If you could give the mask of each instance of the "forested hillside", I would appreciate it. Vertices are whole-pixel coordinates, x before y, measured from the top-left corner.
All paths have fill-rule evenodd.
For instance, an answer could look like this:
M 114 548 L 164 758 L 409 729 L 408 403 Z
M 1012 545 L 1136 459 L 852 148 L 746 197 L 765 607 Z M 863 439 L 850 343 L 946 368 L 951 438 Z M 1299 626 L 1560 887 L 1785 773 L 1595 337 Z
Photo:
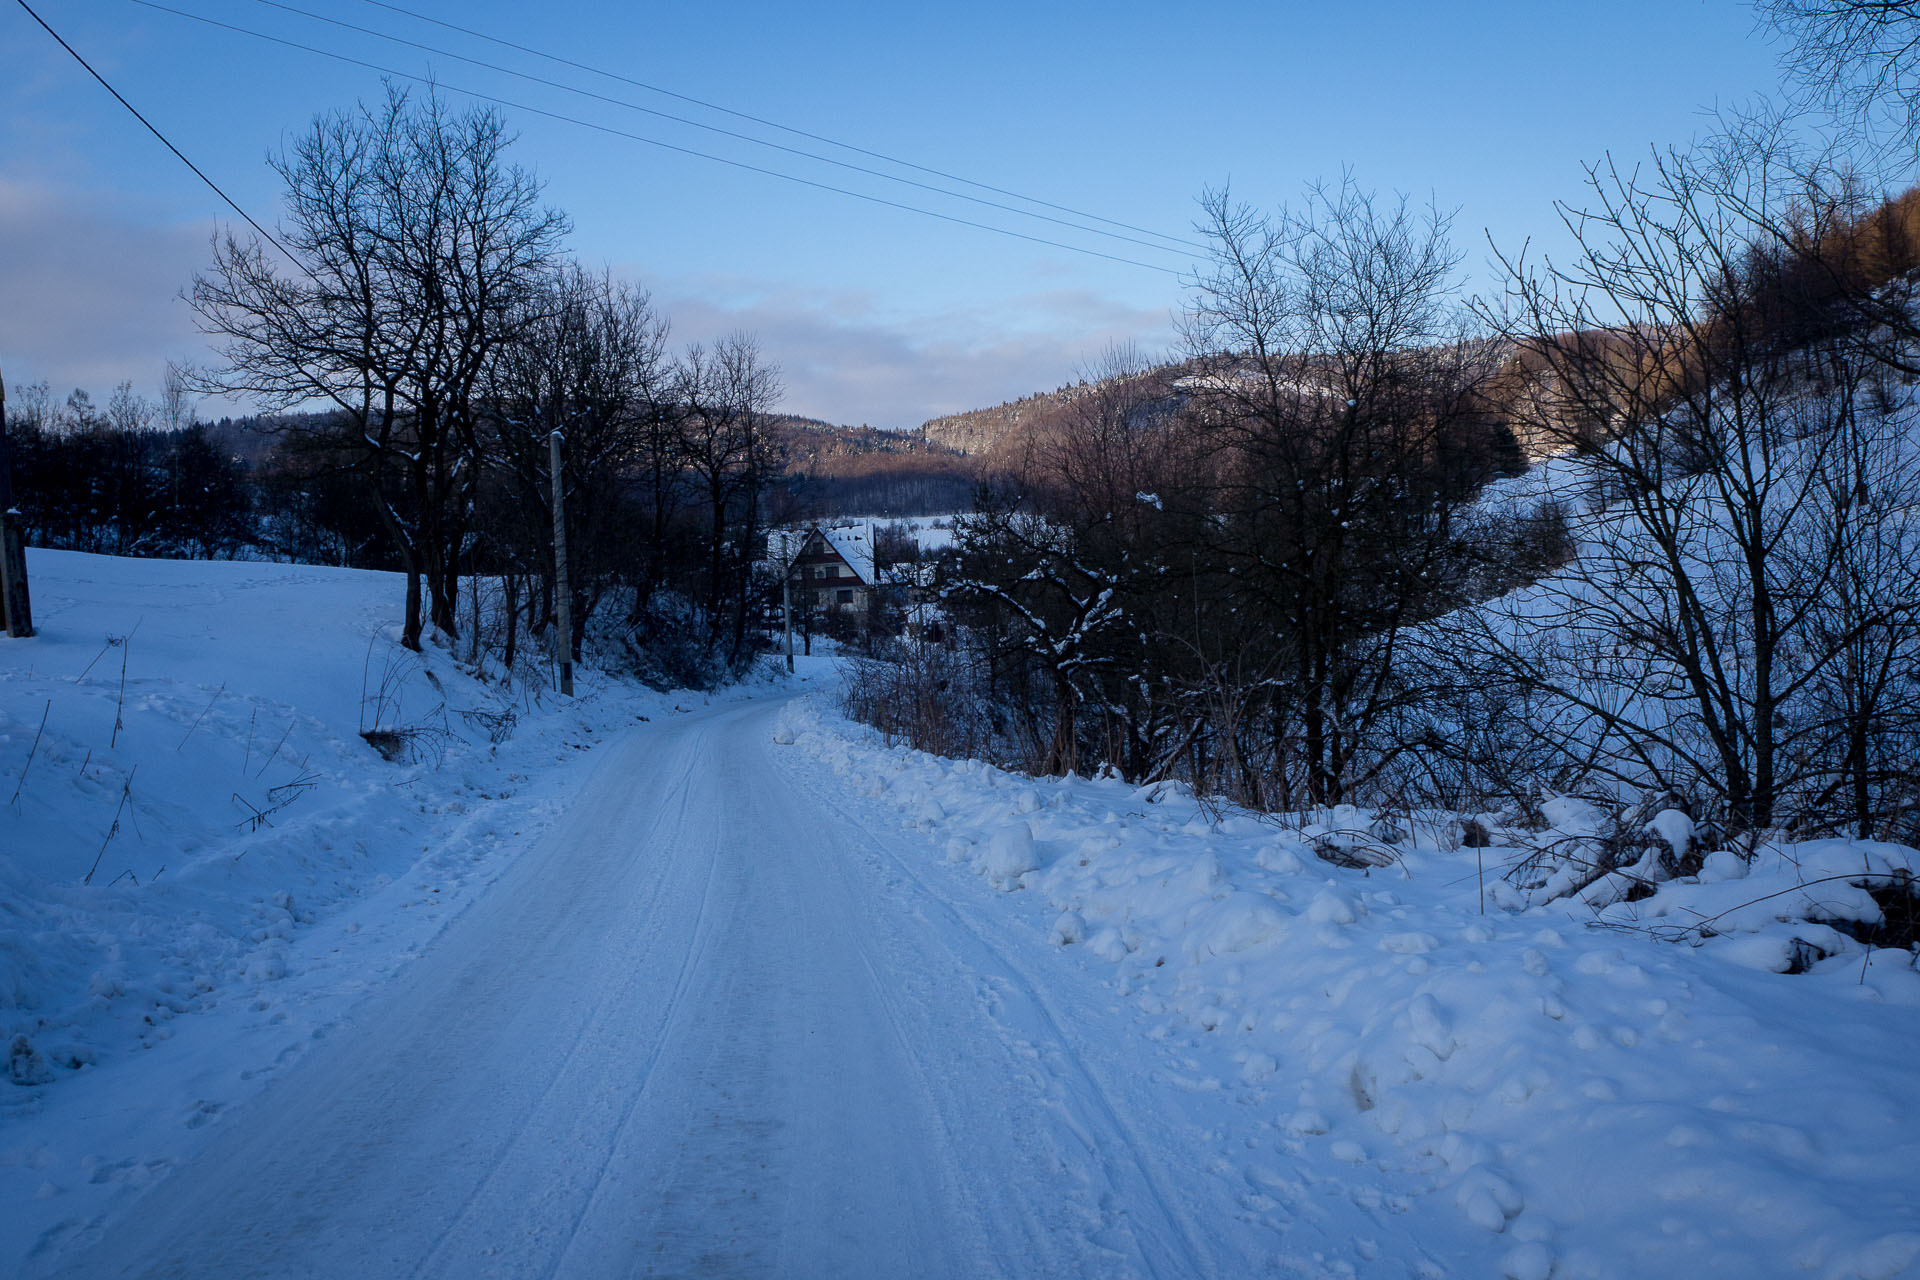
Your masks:
M 928 420 L 919 432 L 928 441 L 997 466 L 1015 462 L 1030 441 L 1049 434 L 1069 419 L 1071 407 L 1088 396 L 1099 394 L 1115 373 L 1112 368 L 1091 368 L 1071 384 L 1011 401 Z M 1128 356 L 1122 376 L 1132 379 L 1151 377 L 1163 393 L 1190 370 L 1182 361 L 1154 365 L 1136 353 Z
M 847 427 L 787 416 L 776 420 L 773 429 L 782 443 L 781 454 L 787 481 L 809 518 L 867 514 L 901 516 L 957 512 L 969 508 L 981 472 L 977 460 L 922 436 L 867 427 Z
M 1665 154 L 1637 173 L 1595 169 L 1576 261 L 1552 270 L 1517 261 L 1498 311 L 1457 293 L 1458 257 L 1442 215 L 1341 185 L 1271 217 L 1217 196 L 1209 206 L 1219 256 L 1187 313 L 1194 346 L 1177 371 L 1117 357 L 1069 398 L 1034 403 L 994 446 L 998 483 L 943 567 L 958 643 L 900 652 L 855 690 L 857 712 L 929 748 L 988 756 L 1040 774 L 1115 772 L 1132 782 L 1172 779 L 1258 809 L 1422 807 L 1527 814 L 1551 793 L 1588 796 L 1618 828 L 1620 848 L 1577 846 L 1576 869 L 1527 881 L 1569 893 L 1633 860 L 1647 814 L 1672 808 L 1727 841 L 1778 829 L 1920 839 L 1920 578 L 1920 419 L 1912 390 L 1920 332 L 1910 289 L 1916 196 L 1874 202 L 1732 149 L 1704 156 Z

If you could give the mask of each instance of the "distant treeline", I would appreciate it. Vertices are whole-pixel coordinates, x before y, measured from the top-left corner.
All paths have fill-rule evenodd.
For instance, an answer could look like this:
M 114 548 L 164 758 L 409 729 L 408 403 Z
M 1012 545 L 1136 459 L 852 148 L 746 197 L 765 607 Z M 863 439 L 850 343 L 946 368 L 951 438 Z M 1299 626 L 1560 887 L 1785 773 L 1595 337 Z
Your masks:
M 964 511 L 971 506 L 980 478 L 979 468 L 968 457 L 878 453 L 819 460 L 809 471 L 795 474 L 790 478 L 807 514 L 822 517 L 873 515 L 894 517 Z
M 18 504 L 30 545 L 119 555 L 194 559 L 257 558 L 396 571 L 400 557 L 347 460 L 315 440 L 330 420 L 326 414 L 255 415 L 202 421 L 121 384 L 103 410 L 83 388 L 59 400 L 44 381 L 17 388 L 9 404 L 8 426 Z M 789 418 L 777 420 L 778 456 L 785 469 L 772 482 L 785 515 L 802 520 L 861 515 L 907 516 L 966 510 L 981 478 L 976 461 L 910 435 Z
M 84 390 L 75 390 L 63 403 L 53 399 L 45 382 L 18 389 L 9 404 L 8 426 L 15 497 L 30 545 L 123 555 L 187 558 L 227 558 L 259 548 L 262 539 L 253 512 L 268 505 L 260 480 L 230 445 L 231 430 L 172 417 L 122 384 L 103 411 Z
M 194 559 L 261 559 L 402 572 L 408 562 L 380 505 L 405 510 L 409 500 L 400 476 L 388 474 L 375 489 L 342 414 L 293 412 L 196 421 L 183 386 L 172 380 L 160 399 L 147 399 L 123 382 L 103 407 L 84 389 L 59 399 L 44 381 L 13 389 L 7 419 L 16 502 L 30 546 L 129 556 Z M 570 530 L 575 616 L 584 634 L 592 623 L 660 670 L 660 679 L 703 678 L 701 603 L 710 596 L 714 520 L 696 500 L 705 488 L 695 457 L 697 405 L 677 401 L 662 385 L 661 402 L 631 412 L 625 447 L 595 447 L 584 432 Z M 902 515 L 964 510 L 972 500 L 977 475 L 972 461 L 908 435 L 771 417 L 765 441 L 751 450 L 762 469 L 754 525 L 859 514 Z M 542 635 L 551 622 L 551 510 L 545 499 L 544 446 L 522 450 L 526 482 L 514 483 L 503 431 L 493 439 L 460 562 L 464 573 L 485 575 L 479 604 L 468 594 L 464 627 L 478 616 L 488 647 L 511 660 L 523 634 Z M 745 570 L 757 551 L 746 545 L 728 556 L 718 611 L 751 648 L 745 620 L 757 616 L 759 587 Z M 519 416 L 506 403 L 488 408 L 488 421 L 503 424 Z M 730 490 L 745 459 L 721 468 Z M 655 439 L 657 459 L 635 444 L 642 435 Z M 722 508 L 737 510 L 743 493 L 722 495 Z M 622 607 L 609 614 L 601 606 L 617 597 Z

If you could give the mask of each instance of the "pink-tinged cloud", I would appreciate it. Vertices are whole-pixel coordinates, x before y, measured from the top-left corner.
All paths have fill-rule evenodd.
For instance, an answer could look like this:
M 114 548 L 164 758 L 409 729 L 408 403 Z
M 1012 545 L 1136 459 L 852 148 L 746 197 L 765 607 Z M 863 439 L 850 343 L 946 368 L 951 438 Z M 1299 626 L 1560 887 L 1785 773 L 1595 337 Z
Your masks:
M 1084 290 L 1039 288 L 1007 300 L 915 310 L 869 292 L 812 289 L 759 280 L 702 276 L 647 280 L 680 345 L 742 330 L 755 333 L 767 358 L 781 368 L 787 411 L 844 423 L 909 429 L 934 416 L 992 404 L 1070 382 L 1110 343 L 1132 341 L 1148 351 L 1164 350 L 1172 339 L 1169 309 L 1144 309 Z M 78 385 L 101 399 L 123 379 L 150 394 L 158 390 L 169 361 L 214 362 L 180 293 L 209 261 L 209 224 L 156 224 L 139 216 L 134 201 L 116 193 L 0 178 L 0 371 L 12 387 L 44 379 L 57 398 Z M 208 402 L 202 412 L 242 412 L 248 407 Z
M 140 221 L 115 194 L 0 179 L 0 370 L 10 387 L 45 379 L 59 397 L 78 385 L 101 397 L 123 379 L 150 393 L 159 387 L 169 359 L 204 359 L 205 347 L 179 294 L 208 259 L 209 225 L 155 225 Z
M 932 417 L 996 403 L 1071 382 L 1110 343 L 1132 341 L 1149 351 L 1165 350 L 1173 339 L 1169 310 L 1145 310 L 1083 291 L 1041 291 L 989 305 L 897 315 L 866 293 L 834 293 L 758 287 L 751 281 L 665 281 L 655 288 L 655 301 L 671 318 L 676 342 L 706 341 L 736 329 L 754 333 L 767 357 L 782 368 L 786 411 L 842 423 L 909 429 Z

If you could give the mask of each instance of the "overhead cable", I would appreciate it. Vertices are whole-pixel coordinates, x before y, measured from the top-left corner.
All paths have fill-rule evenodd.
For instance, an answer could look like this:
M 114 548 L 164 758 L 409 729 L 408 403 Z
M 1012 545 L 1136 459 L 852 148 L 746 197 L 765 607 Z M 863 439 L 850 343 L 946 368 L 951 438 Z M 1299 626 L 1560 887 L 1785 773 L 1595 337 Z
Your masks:
M 294 40 L 268 34 L 148 0 L 131 0 L 131 3 L 284 47 L 292 48 L 391 77 L 662 149 L 796 184 L 1052 248 L 1180 277 L 1179 270 L 948 214 L 674 144 L 607 125 L 403 71 Z
M 1021 216 L 1163 252 L 1203 251 L 1203 246 L 1191 242 L 1175 241 L 1180 248 L 1075 222 L 909 178 L 739 132 L 580 87 L 310 11 L 279 0 L 255 0 L 261 5 L 462 63 L 776 151 Z
M 24 0 L 17 0 L 21 7 L 40 26 L 157 139 L 258 234 L 292 263 L 312 278 L 312 272 L 235 201 L 138 110 Z
M 505 48 L 510 49 L 763 126 L 972 187 L 1174 243 L 1187 248 L 1204 248 L 1187 240 L 951 173 L 731 108 L 506 39 L 422 13 L 384 0 L 365 0 L 368 4 Z

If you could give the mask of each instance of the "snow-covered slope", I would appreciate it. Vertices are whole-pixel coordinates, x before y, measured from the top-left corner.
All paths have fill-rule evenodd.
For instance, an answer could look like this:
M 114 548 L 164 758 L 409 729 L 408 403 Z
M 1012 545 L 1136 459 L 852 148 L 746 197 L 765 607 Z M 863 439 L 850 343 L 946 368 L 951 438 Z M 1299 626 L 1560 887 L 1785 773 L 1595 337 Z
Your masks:
M 183 563 L 32 551 L 29 560 L 38 636 L 0 642 L 0 1048 L 7 1052 L 0 1108 L 0 1273 L 8 1274 L 43 1235 L 92 1216 L 109 1197 L 159 1175 L 205 1121 L 255 1089 L 361 994 L 407 961 L 518 855 L 563 803 L 593 742 L 641 717 L 673 716 L 677 701 L 582 670 L 579 698 L 569 703 L 495 670 L 480 681 L 441 649 L 414 656 L 395 645 L 401 583 L 395 575 L 256 563 Z M 389 760 L 359 735 L 361 729 L 388 730 Z M 188 1046 L 167 1046 L 184 1017 L 195 1026 Z
M 1911 950 L 1867 948 L 1828 928 L 1820 937 L 1834 952 L 1797 977 L 1772 971 L 1788 937 L 1807 933 L 1808 893 L 1791 887 L 1826 867 L 1913 866 L 1914 851 L 1886 845 L 1773 846 L 1745 878 L 1669 887 L 1678 921 L 1750 902 L 1700 946 L 1600 924 L 1580 901 L 1529 909 L 1512 894 L 1480 910 L 1480 863 L 1446 820 L 1388 833 L 1349 809 L 1302 827 L 1200 804 L 1174 783 L 1138 789 L 1114 780 L 1033 780 L 879 744 L 835 715 L 798 707 L 781 735 L 839 772 L 867 804 L 944 846 L 954 893 L 993 897 L 1060 944 L 1060 970 L 1111 985 L 1157 1045 L 1139 1068 L 1194 1094 L 1197 1131 L 1218 1148 L 1218 1170 L 1244 1180 L 1245 1211 L 1274 1230 L 1281 1274 L 1556 1277 L 1736 1276 L 1894 1277 L 1913 1273 L 1920 1244 L 1912 1171 L 1920 1161 L 1920 1115 L 1910 1106 L 1920 1051 L 1920 980 Z M 1381 1214 L 1415 1214 L 1425 1258 L 1376 1256 Z M 1307 1222 L 1353 1241 L 1342 1257 L 1298 1257 L 1283 1243 Z M 1352 862 L 1391 859 L 1374 868 L 1334 866 L 1315 847 L 1346 846 Z M 1481 852 L 1490 883 L 1512 850 Z

